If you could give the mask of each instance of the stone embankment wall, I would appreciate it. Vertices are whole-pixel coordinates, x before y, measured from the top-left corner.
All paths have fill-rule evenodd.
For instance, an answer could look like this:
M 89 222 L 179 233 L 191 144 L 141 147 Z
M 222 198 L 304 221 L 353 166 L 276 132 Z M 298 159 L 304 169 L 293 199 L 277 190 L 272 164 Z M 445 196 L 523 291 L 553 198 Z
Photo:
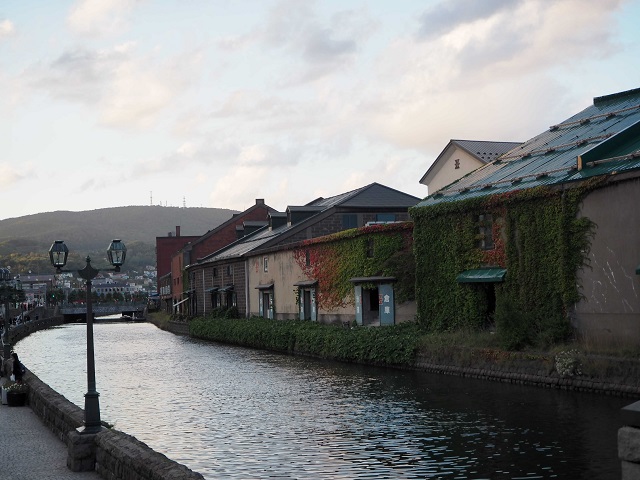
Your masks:
M 554 356 L 549 354 L 531 354 L 519 352 L 497 352 L 493 350 L 471 349 L 464 353 L 458 352 L 451 356 L 456 357 L 447 362 L 447 355 L 432 355 L 428 354 L 418 355 L 414 364 L 416 370 L 503 382 L 602 394 L 636 398 L 640 397 L 640 361 L 592 356 L 580 358 L 580 373 L 572 371 L 563 376 L 558 373 Z
M 153 323 L 159 328 L 163 330 L 168 331 L 177 335 L 189 335 L 189 324 L 186 322 L 170 321 L 165 324 L 161 324 L 152 320 L 151 319 L 151 323 Z
M 96 470 L 102 478 L 109 480 L 204 480 L 203 476 L 155 451 L 133 437 L 117 430 L 105 428 L 102 432 L 92 435 L 81 435 L 75 430 L 83 424 L 84 416 L 83 410 L 52 389 L 29 371 L 24 378 L 30 387 L 29 396 L 29 406 L 40 417 L 44 424 L 54 432 L 56 436 L 67 444 L 69 453 L 67 463 L 70 470 L 77 471 Z
M 33 319 L 27 322 L 12 326 L 9 330 L 10 343 L 14 344 L 30 334 L 39 330 L 61 325 L 65 322 L 61 315 L 55 316 L 48 316 L 48 318 L 40 318 L 36 321 L 34 315 Z M 46 316 L 46 311 L 42 310 L 42 316 Z

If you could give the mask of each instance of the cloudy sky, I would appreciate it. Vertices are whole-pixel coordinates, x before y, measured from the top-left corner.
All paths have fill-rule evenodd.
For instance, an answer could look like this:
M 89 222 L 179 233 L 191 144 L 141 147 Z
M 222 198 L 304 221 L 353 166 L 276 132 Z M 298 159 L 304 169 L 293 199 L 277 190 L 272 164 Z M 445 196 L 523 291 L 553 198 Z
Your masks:
M 247 209 L 259 198 L 279 210 L 377 182 L 423 198 L 428 190 L 418 181 L 450 139 L 524 141 L 591 104 L 593 97 L 640 87 L 640 0 L 55 0 L 0 0 L 0 219 L 56 210 L 81 210 L 130 205 L 155 205 Z

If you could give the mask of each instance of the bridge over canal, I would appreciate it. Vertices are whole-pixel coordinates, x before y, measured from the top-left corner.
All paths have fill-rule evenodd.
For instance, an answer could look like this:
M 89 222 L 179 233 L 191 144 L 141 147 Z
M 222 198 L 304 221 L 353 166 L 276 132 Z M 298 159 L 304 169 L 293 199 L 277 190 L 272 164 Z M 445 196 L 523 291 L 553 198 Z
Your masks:
M 146 319 L 147 307 L 146 303 L 116 303 L 103 304 L 95 303 L 91 305 L 95 317 L 100 317 L 120 314 L 129 316 L 137 320 L 142 320 Z M 63 316 L 65 322 L 76 320 L 82 320 L 86 318 L 86 305 L 69 305 L 58 307 L 58 313 Z

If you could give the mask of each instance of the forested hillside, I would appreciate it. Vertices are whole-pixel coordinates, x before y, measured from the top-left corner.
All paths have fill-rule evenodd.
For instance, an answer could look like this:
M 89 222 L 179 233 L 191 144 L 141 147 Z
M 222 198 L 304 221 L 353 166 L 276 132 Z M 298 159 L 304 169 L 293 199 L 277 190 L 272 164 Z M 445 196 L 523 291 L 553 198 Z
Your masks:
M 77 212 L 67 211 L 50 212 L 0 220 L 0 267 L 9 266 L 15 272 L 52 273 L 48 258 L 48 249 L 54 240 L 64 240 L 70 251 L 69 267 L 82 266 L 87 255 L 91 256 L 93 265 L 98 268 L 107 266 L 106 249 L 113 238 L 120 238 L 126 245 L 128 250 L 125 270 L 137 270 L 147 265 L 155 265 L 155 239 L 159 236 L 167 236 L 169 232 L 175 233 L 175 227 L 180 226 L 182 236 L 202 235 L 232 217 L 234 210 L 210 208 L 188 208 L 153 206 L 128 206 Z

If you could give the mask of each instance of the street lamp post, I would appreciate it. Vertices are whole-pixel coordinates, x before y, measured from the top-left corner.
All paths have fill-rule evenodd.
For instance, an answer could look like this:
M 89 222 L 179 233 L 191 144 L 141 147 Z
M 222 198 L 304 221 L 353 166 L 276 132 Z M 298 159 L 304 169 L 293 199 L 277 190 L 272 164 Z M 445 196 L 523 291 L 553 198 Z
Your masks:
M 77 272 L 86 282 L 86 313 L 87 335 L 87 392 L 85 396 L 84 425 L 78 429 L 78 432 L 87 434 L 98 433 L 102 428 L 100 416 L 99 395 L 96 389 L 94 347 L 92 299 L 91 294 L 92 281 L 100 271 L 91 267 L 91 259 L 87 255 L 85 267 Z M 49 249 L 50 262 L 56 269 L 56 273 L 61 273 L 67 261 L 69 251 L 63 241 L 57 239 Z M 126 254 L 126 247 L 121 241 L 114 239 L 109 246 L 107 253 L 109 261 L 114 268 L 107 270 L 119 272 L 124 262 Z

